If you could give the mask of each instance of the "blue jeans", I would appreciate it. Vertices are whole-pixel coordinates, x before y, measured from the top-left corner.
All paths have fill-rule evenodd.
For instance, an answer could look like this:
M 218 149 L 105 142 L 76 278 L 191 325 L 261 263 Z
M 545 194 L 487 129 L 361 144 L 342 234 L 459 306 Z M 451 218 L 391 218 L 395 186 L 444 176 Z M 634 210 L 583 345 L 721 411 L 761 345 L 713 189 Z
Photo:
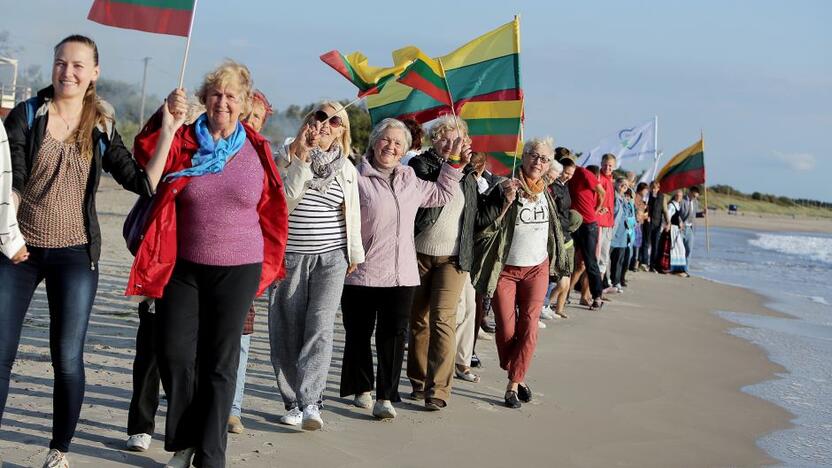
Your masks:
M 684 232 L 684 241 L 683 241 L 686 253 L 686 259 L 689 259 L 692 249 L 694 241 L 695 235 L 695 229 L 693 225 L 689 226 L 686 226 Z M 690 264 L 686 261 L 686 265 Z
M 246 378 L 246 372 L 250 346 L 251 340 L 251 335 L 242 335 L 240 341 L 240 354 L 237 372 L 235 392 L 230 414 L 240 418 Z
M 86 245 L 64 248 L 45 248 L 29 247 L 30 256 L 28 261 L 14 266 L 5 256 L 0 256 L 0 420 L 8 397 L 11 370 L 15 359 L 25 316 L 37 285 L 45 279 L 50 315 L 49 336 L 50 354 L 55 375 L 53 394 L 53 432 L 49 447 L 67 452 L 77 424 L 84 396 L 85 379 L 83 357 L 83 348 L 90 315 L 98 284 L 98 271 L 92 269 Z

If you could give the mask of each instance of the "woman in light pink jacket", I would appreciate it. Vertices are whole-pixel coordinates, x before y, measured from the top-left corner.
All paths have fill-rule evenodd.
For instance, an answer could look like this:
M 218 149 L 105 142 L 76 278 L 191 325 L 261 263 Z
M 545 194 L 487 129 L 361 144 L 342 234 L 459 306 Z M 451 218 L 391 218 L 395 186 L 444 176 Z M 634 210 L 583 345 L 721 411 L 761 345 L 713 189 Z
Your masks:
M 343 321 L 346 333 L 340 388 L 341 396 L 355 395 L 355 406 L 368 409 L 372 404 L 371 393 L 374 379 L 370 340 L 376 327 L 377 368 L 375 377 L 376 399 L 372 414 L 379 419 L 391 419 L 397 415 L 391 403 L 400 401 L 398 389 L 413 293 L 420 282 L 414 242 L 414 220 L 418 208 L 443 206 L 451 197 L 463 174 L 460 169 L 469 161 L 451 158 L 456 164 L 445 164 L 436 183 L 418 179 L 411 167 L 400 165 L 400 160 L 411 145 L 409 130 L 401 121 L 386 118 L 374 128 L 370 136 L 366 159 L 358 165 L 358 184 L 362 217 L 361 232 L 366 261 L 346 278 L 342 299 Z M 459 155 L 462 141 L 457 141 L 455 155 Z

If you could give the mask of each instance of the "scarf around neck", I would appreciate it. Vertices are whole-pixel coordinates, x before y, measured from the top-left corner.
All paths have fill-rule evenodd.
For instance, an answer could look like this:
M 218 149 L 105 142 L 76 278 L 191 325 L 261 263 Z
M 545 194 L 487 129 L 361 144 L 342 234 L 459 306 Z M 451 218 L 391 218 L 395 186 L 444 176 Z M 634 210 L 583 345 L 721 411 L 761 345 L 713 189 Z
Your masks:
M 317 147 L 310 150 L 310 157 L 311 169 L 313 173 L 313 178 L 307 182 L 307 187 L 321 192 L 326 193 L 332 181 L 344 164 L 345 160 L 342 156 L 340 145 L 336 145 L 329 151 L 324 151 Z
M 521 188 L 523 192 L 523 197 L 531 201 L 537 201 L 538 197 L 546 188 L 546 184 L 542 178 L 532 183 L 525 175 L 521 169 L 518 173 L 518 179 L 521 184 Z
M 182 176 L 194 177 L 222 172 L 229 159 L 241 150 L 246 140 L 246 133 L 241 123 L 237 122 L 235 130 L 228 138 L 221 138 L 215 142 L 208 127 L 207 114 L 203 113 L 194 123 L 194 128 L 199 146 L 198 150 L 191 158 L 192 167 L 169 174 L 165 178 L 166 182 Z

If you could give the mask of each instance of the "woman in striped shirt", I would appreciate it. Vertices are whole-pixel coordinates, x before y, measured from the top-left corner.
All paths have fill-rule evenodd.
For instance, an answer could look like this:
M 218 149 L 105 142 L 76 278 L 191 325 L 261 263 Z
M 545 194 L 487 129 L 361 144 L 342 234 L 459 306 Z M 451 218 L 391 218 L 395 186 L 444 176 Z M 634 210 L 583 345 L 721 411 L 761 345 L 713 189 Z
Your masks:
M 348 117 L 342 106 L 335 102 L 323 102 L 307 115 L 296 138 L 289 144 L 286 156 L 278 165 L 284 182 L 289 212 L 289 230 L 285 261 L 287 277 L 273 288 L 270 296 L 269 329 L 272 362 L 287 412 L 280 421 L 288 425 L 302 424 L 303 429 L 316 430 L 322 427 L 320 408 L 332 354 L 335 316 L 341 296 L 345 276 L 365 259 L 360 230 L 361 221 L 356 169 L 347 159 L 351 143 Z

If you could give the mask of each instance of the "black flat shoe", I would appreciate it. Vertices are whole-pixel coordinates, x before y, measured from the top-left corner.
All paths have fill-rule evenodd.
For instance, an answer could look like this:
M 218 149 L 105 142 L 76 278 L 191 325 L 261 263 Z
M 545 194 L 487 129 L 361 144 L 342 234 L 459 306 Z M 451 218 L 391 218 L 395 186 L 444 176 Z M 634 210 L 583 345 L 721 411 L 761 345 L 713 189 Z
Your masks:
M 527 403 L 531 401 L 533 396 L 532 392 L 530 388 L 527 384 L 519 384 L 518 386 L 517 395 L 520 401 Z
M 478 356 L 476 355 L 472 355 L 470 363 L 470 367 L 475 368 L 480 368 L 481 366 L 481 362 Z
M 443 400 L 436 398 L 430 397 L 425 400 L 425 408 L 431 411 L 437 411 L 442 409 L 446 407 L 447 403 Z
M 518 400 L 517 392 L 513 391 L 507 391 L 504 398 L 506 407 L 514 409 L 519 409 L 522 405 L 519 399 Z

